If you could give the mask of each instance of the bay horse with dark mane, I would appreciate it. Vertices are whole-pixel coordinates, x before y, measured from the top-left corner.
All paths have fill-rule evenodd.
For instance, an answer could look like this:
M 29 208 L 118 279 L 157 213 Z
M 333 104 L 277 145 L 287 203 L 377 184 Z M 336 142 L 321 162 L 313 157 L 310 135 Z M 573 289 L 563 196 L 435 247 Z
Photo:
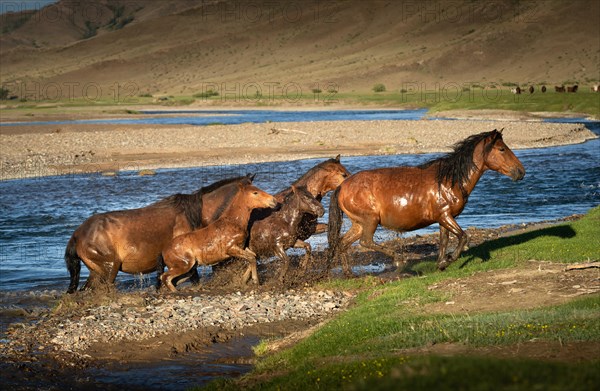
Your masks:
M 414 168 L 402 166 L 361 171 L 346 179 L 332 194 L 330 206 L 328 239 L 329 243 L 328 265 L 340 253 L 345 274 L 351 275 L 346 253 L 351 244 L 360 238 L 360 245 L 394 257 L 394 250 L 373 242 L 373 235 L 378 225 L 401 232 L 419 229 L 437 222 L 440 227 L 440 244 L 438 260 L 438 269 L 443 270 L 459 256 L 468 240 L 468 236 L 454 220 L 463 210 L 473 189 L 485 171 L 493 170 L 510 177 L 515 181 L 521 180 L 526 173 L 522 164 L 502 139 L 502 131 L 494 130 L 470 136 L 455 145 L 453 152 Z M 446 255 L 450 232 L 458 238 L 458 245 L 451 255 Z M 352 222 L 351 228 L 341 237 L 342 213 L 346 213 Z
M 239 183 L 239 189 L 225 210 L 217 220 L 205 227 L 175 237 L 162 253 L 164 264 L 170 269 L 161 276 L 162 283 L 175 293 L 176 289 L 172 282 L 174 278 L 187 273 L 198 265 L 211 265 L 232 257 L 243 258 L 249 262 L 248 272 L 244 275 L 245 280 L 251 273 L 254 281 L 258 285 L 258 276 L 256 264 L 256 254 L 245 248 L 251 211 L 256 208 L 273 208 L 278 204 L 274 197 L 252 185 L 247 185 Z
M 90 274 L 83 289 L 87 289 L 98 283 L 113 283 L 119 270 L 126 273 L 150 273 L 156 270 L 160 273 L 163 268 L 160 256 L 162 251 L 174 237 L 189 232 L 198 227 L 205 226 L 217 219 L 239 189 L 238 183 L 251 184 L 254 176 L 248 175 L 222 180 L 189 194 L 175 194 L 148 206 L 136 209 L 116 211 L 97 214 L 89 218 L 76 229 L 69 241 L 65 253 L 65 260 L 70 276 L 70 283 L 67 293 L 73 293 L 78 288 L 81 265 L 81 261 L 89 268 Z M 196 272 L 190 279 L 198 279 Z

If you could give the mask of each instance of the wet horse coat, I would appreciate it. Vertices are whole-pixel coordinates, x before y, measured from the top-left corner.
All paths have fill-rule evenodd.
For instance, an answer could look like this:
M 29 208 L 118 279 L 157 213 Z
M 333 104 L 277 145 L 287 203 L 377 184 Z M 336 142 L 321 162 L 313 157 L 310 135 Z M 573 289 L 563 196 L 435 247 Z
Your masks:
M 251 227 L 249 244 L 248 248 L 259 256 L 277 256 L 284 262 L 280 275 L 280 280 L 284 279 L 289 266 L 289 258 L 285 251 L 290 248 L 305 248 L 306 254 L 300 269 L 305 270 L 311 255 L 311 246 L 300 239 L 300 225 L 305 214 L 321 217 L 324 213 L 324 209 L 321 203 L 304 187 L 291 186 L 292 191 L 285 196 L 281 208 L 271 213 L 268 218 L 255 221 Z
M 231 257 L 237 257 L 245 259 L 250 263 L 249 270 L 252 274 L 254 282 L 258 284 L 258 276 L 256 268 L 256 254 L 249 250 L 244 248 L 248 232 L 248 223 L 251 211 L 256 208 L 274 208 L 277 203 L 274 197 L 252 185 L 239 184 L 240 188 L 226 209 L 217 220 L 207 226 L 176 237 L 172 241 L 162 252 L 163 260 L 169 270 L 161 276 L 162 283 L 172 291 L 177 291 L 171 280 L 188 272 L 197 265 L 211 265 Z
M 81 261 L 90 269 L 90 276 L 82 289 L 90 288 L 97 283 L 113 283 L 119 271 L 130 273 L 149 273 L 154 271 L 160 263 L 159 258 L 162 251 L 170 242 L 172 238 L 214 221 L 231 200 L 233 195 L 238 189 L 238 183 L 252 183 L 253 175 L 222 180 L 190 194 L 175 194 L 143 208 L 102 213 L 91 216 L 75 230 L 68 243 L 65 253 L 65 260 L 70 276 L 70 283 L 67 293 L 76 291 L 79 281 Z
M 468 239 L 466 234 L 457 223 L 455 219 L 463 210 L 472 191 L 483 173 L 488 170 L 494 170 L 510 177 L 514 180 L 521 180 L 525 174 L 525 168 L 503 141 L 501 132 L 495 130 L 474 135 L 455 145 L 454 151 L 445 156 L 417 167 L 392 167 L 364 171 L 354 174 L 335 190 L 331 198 L 328 235 L 329 245 L 328 260 L 330 264 L 339 253 L 342 258 L 342 265 L 346 274 L 352 274 L 345 253 L 351 244 L 359 239 L 361 246 L 381 252 L 393 257 L 395 251 L 373 242 L 373 235 L 378 225 L 398 231 L 409 231 L 425 227 L 437 222 L 440 226 L 440 247 L 438 259 L 438 267 L 441 271 L 458 258 Z M 459 238 L 459 244 L 452 255 L 446 256 L 449 232 Z M 342 212 L 347 214 L 353 226 L 341 237 Z

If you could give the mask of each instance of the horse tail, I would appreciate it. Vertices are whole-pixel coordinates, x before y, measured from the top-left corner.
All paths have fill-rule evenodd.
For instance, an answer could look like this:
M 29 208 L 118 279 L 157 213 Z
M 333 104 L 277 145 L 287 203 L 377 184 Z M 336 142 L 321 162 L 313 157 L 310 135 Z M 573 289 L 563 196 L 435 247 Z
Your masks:
M 67 293 L 74 293 L 77 289 L 79 282 L 81 266 L 81 259 L 77 253 L 76 246 L 76 239 L 74 234 L 70 239 L 68 243 L 66 248 L 64 257 L 66 264 L 67 269 L 70 275 L 70 284 Z
M 328 242 L 329 248 L 327 256 L 328 269 L 330 267 L 337 254 L 339 246 L 342 222 L 343 212 L 339 206 L 338 197 L 340 187 L 337 187 L 332 194 L 330 198 L 329 216 L 328 225 Z

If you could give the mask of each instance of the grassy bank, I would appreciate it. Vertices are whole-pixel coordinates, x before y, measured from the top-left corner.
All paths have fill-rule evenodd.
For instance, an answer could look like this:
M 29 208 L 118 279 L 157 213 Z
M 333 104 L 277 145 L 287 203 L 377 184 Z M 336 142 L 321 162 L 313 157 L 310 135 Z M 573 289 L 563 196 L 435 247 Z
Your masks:
M 597 355 L 581 362 L 545 361 L 500 355 L 535 343 L 555 345 L 600 343 L 600 298 L 597 294 L 573 300 L 564 304 L 527 309 L 452 313 L 426 310 L 428 304 L 443 302 L 449 298 L 430 286 L 451 279 L 467 278 L 475 273 L 497 269 L 519 268 L 530 259 L 571 262 L 600 259 L 600 206 L 578 221 L 491 241 L 470 250 L 445 272 L 436 272 L 432 262 L 423 262 L 413 267 L 425 272 L 426 277 L 407 279 L 381 285 L 372 276 L 335 282 L 336 289 L 359 289 L 360 293 L 354 306 L 293 347 L 259 359 L 254 371 L 241 379 L 215 382 L 209 388 L 303 389 L 307 387 L 318 389 L 511 389 L 578 390 L 595 389 L 600 383 L 600 362 Z M 453 347 L 443 353 L 427 352 L 437 346 Z
M 425 87 L 414 85 L 412 89 L 384 92 L 317 92 L 304 91 L 288 96 L 274 94 L 270 96 L 246 96 L 234 93 L 223 95 L 202 96 L 198 95 L 164 96 L 159 97 L 144 96 L 101 97 L 94 99 L 77 98 L 54 101 L 1 101 L 8 106 L 2 110 L 5 115 L 13 113 L 25 113 L 33 116 L 46 114 L 53 115 L 60 114 L 67 109 L 71 112 L 76 109 L 107 108 L 104 112 L 108 114 L 127 114 L 127 108 L 142 105 L 169 108 L 181 108 L 201 106 L 207 108 L 214 106 L 249 107 L 295 107 L 314 106 L 327 108 L 333 106 L 357 106 L 391 108 L 428 108 L 432 113 L 449 110 L 469 110 L 486 109 L 531 112 L 581 113 L 600 118 L 600 94 L 583 89 L 576 93 L 557 93 L 550 90 L 543 94 L 538 91 L 533 94 L 525 93 L 518 95 L 513 95 L 508 87 L 485 89 L 478 87 L 463 87 L 451 84 Z

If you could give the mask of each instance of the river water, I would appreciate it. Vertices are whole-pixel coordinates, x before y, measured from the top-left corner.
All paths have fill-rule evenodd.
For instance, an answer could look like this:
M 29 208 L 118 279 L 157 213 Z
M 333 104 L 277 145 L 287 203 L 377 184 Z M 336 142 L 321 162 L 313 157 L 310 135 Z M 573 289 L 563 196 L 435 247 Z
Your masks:
M 101 212 L 142 207 L 176 192 L 188 193 L 221 179 L 256 172 L 255 184 L 269 192 L 278 192 L 323 159 L 309 159 L 285 162 L 157 170 L 156 176 L 138 176 L 136 172 L 122 172 L 116 177 L 105 177 L 98 174 L 71 175 L 0 181 L 0 303 L 1 327 L 4 332 L 8 322 L 24 307 L 35 307 L 45 292 L 64 292 L 68 285 L 68 275 L 63 258 L 66 243 L 74 230 L 90 215 Z M 493 172 L 485 174 L 470 197 L 468 205 L 457 220 L 464 229 L 471 226 L 484 228 L 554 219 L 585 212 L 600 204 L 600 138 L 582 144 L 549 148 L 514 151 L 526 168 L 527 174 L 523 181 L 514 183 L 508 178 Z M 288 112 L 252 111 L 238 112 L 215 112 L 216 117 L 195 117 L 190 112 L 177 117 L 152 117 L 136 119 L 140 123 L 193 123 L 197 125 L 216 122 L 229 123 L 277 121 L 377 119 L 418 119 L 424 117 L 424 110 L 398 111 L 382 110 L 372 111 Z M 434 158 L 440 154 L 341 157 L 343 164 L 352 172 L 384 166 L 417 165 Z M 152 283 L 129 275 L 119 274 L 117 281 L 121 289 L 132 289 Z M 600 122 L 568 119 L 568 121 L 585 123 L 588 128 L 600 135 Z M 325 248 L 326 234 L 309 239 L 314 248 Z M 384 240 L 395 234 L 379 228 L 375 240 Z M 404 235 L 437 231 L 437 225 Z M 110 120 L 110 123 L 133 123 L 128 120 Z M 82 266 L 82 282 L 87 276 L 87 269 Z

